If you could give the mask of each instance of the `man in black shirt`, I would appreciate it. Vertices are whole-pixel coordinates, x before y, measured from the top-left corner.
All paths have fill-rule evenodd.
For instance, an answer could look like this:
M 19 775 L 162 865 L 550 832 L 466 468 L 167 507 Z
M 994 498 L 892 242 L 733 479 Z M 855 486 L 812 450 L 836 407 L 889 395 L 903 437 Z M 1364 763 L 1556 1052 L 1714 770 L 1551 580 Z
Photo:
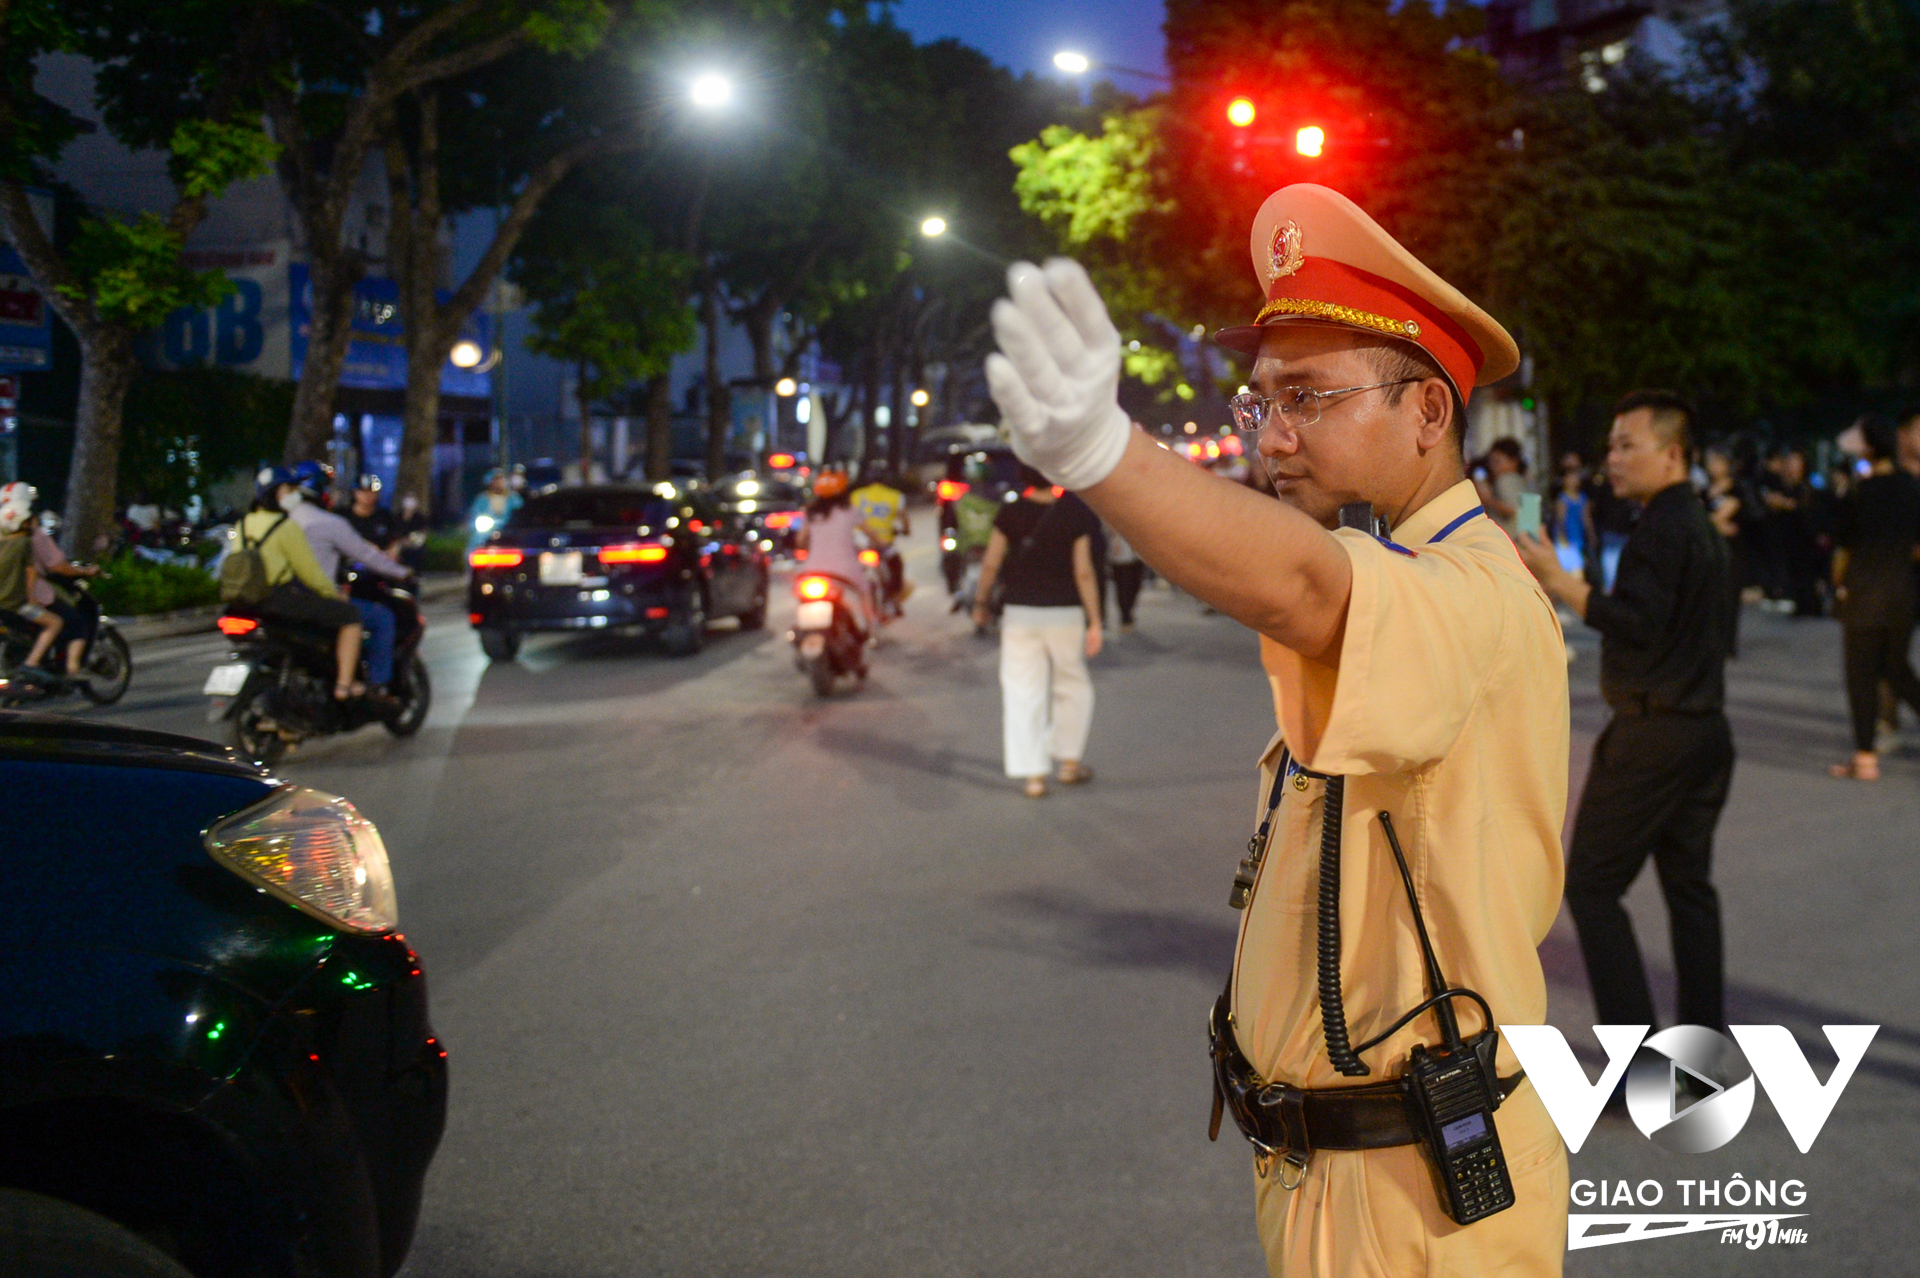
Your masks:
M 1712 836 L 1729 789 L 1735 753 L 1724 709 L 1724 664 L 1730 648 L 1733 603 L 1728 550 L 1688 482 L 1691 413 L 1684 400 L 1668 392 L 1639 391 L 1619 403 L 1610 435 L 1607 468 L 1615 492 L 1644 506 L 1623 551 L 1611 592 L 1602 593 L 1560 567 L 1551 544 L 1524 536 L 1518 549 L 1545 589 L 1602 634 L 1600 689 L 1615 715 L 1597 739 L 1569 850 L 1565 893 L 1582 948 L 1600 1024 L 1656 1024 L 1653 1003 L 1632 926 L 1620 900 L 1651 855 L 1669 910 L 1678 989 L 1678 1022 L 1718 1028 L 1724 1025 L 1723 949 L 1718 897 L 1710 879 Z

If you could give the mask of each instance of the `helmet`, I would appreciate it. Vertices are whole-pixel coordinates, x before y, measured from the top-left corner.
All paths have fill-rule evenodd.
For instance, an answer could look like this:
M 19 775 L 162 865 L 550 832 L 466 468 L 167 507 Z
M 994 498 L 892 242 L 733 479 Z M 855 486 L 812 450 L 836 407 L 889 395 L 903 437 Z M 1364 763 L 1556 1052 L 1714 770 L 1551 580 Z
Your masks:
M 255 498 L 270 501 L 279 487 L 283 485 L 298 485 L 298 480 L 293 470 L 283 466 L 265 466 L 255 476 Z
M 21 528 L 30 517 L 37 492 L 31 485 L 21 481 L 15 481 L 0 488 L 0 533 L 10 534 Z
M 319 502 L 332 486 L 335 469 L 326 463 L 317 461 L 302 461 L 292 469 L 293 481 L 310 500 Z
M 354 485 L 355 490 L 379 493 L 383 488 L 382 479 L 375 473 L 364 473 L 357 478 Z
M 819 499 L 831 499 L 845 494 L 849 490 L 848 478 L 844 470 L 823 470 L 815 477 L 813 485 L 813 495 Z

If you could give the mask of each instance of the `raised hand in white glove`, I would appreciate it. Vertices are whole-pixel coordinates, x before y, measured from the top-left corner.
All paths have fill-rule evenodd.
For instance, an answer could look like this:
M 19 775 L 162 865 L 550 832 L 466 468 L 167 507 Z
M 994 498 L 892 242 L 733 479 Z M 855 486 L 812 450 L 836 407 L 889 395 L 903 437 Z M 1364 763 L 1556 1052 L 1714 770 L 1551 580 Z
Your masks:
M 1070 259 L 1054 258 L 1043 269 L 1022 261 L 1008 268 L 1009 298 L 995 302 L 991 320 L 1001 353 L 988 356 L 985 369 L 991 393 L 1009 427 L 1014 450 L 1019 457 L 1068 490 L 1087 489 L 1107 477 L 1119 463 L 1128 442 L 1132 423 L 1116 400 L 1121 361 L 1119 336 L 1085 269 Z

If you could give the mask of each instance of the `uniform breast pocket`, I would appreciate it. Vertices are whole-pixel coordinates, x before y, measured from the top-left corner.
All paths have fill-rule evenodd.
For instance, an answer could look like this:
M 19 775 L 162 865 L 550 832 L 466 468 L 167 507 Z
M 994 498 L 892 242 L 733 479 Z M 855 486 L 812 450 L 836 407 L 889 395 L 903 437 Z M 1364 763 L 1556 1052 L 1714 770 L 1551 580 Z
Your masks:
M 1291 780 L 1276 819 L 1254 896 L 1255 910 L 1294 914 L 1312 914 L 1317 910 L 1318 848 L 1322 806 L 1319 783 L 1311 783 L 1305 792 L 1297 792 Z

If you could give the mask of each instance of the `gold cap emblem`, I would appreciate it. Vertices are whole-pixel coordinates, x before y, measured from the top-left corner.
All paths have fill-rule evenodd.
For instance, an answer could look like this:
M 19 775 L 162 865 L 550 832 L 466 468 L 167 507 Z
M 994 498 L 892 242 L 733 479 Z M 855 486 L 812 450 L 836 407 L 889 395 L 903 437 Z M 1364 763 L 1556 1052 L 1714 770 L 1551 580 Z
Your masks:
M 1304 262 L 1302 233 L 1297 223 L 1291 220 L 1284 220 L 1275 227 L 1269 250 L 1269 286 L 1275 280 L 1288 276 L 1299 270 Z

